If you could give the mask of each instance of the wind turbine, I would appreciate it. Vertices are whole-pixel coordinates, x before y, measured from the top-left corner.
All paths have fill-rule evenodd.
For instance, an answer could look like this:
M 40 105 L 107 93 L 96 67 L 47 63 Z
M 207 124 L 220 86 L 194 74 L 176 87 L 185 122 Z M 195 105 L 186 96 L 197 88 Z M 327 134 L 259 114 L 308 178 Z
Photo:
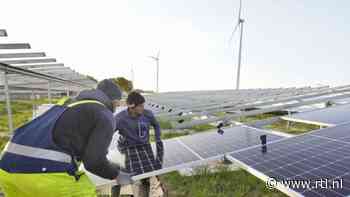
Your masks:
M 152 60 L 156 61 L 157 70 L 156 73 L 156 92 L 159 93 L 159 60 L 160 50 L 158 50 L 157 56 L 149 56 L 147 57 L 154 59 Z
M 237 70 L 236 85 L 236 89 L 237 91 L 240 87 L 240 81 L 241 63 L 242 49 L 242 45 L 243 29 L 244 19 L 241 18 L 242 2 L 242 0 L 240 0 L 239 11 L 238 17 L 238 21 L 233 30 L 233 31 L 231 35 L 231 39 L 230 40 L 232 39 L 235 33 L 239 28 L 240 30 L 240 38 L 239 45 L 238 62 Z

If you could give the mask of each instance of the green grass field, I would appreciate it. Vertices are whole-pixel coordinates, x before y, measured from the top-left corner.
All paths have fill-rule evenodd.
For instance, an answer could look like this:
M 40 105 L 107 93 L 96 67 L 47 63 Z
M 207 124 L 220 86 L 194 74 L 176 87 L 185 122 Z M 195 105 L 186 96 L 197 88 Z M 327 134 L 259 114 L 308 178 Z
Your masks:
M 272 118 L 278 116 L 286 115 L 286 113 L 285 112 L 277 111 L 278 112 L 273 112 L 261 114 L 250 116 L 245 116 L 237 118 L 234 120 L 244 123 L 249 123 L 261 120 Z
M 27 100 L 21 100 L 11 101 L 11 108 L 13 116 L 13 120 L 14 128 L 17 128 L 23 124 L 31 120 L 32 116 L 33 109 L 33 105 L 38 105 L 42 104 L 49 103 L 47 99 L 38 99 L 33 101 Z M 6 107 L 6 103 L 2 100 L 0 103 L 0 132 L 8 132 L 8 119 Z M 58 101 L 58 99 L 52 99 L 53 103 Z
M 199 169 L 195 176 L 183 176 L 176 172 L 169 173 L 164 175 L 160 176 L 160 179 L 167 191 L 169 197 L 189 197 L 187 196 L 196 197 L 209 197 L 207 196 L 224 197 L 230 196 L 239 197 L 282 197 L 287 196 L 282 193 L 276 190 L 271 190 L 267 189 L 264 182 L 254 176 L 243 170 L 231 171 L 224 167 L 220 167 L 216 173 L 212 173 L 206 168 Z
M 172 129 L 172 125 L 170 121 L 167 121 L 160 118 L 157 119 L 160 125 L 161 129 Z
M 301 123 L 294 122 L 290 122 L 290 126 L 288 128 L 288 121 L 284 120 L 280 120 L 270 125 L 265 126 L 264 128 L 267 129 L 275 130 L 280 131 L 286 133 L 297 135 L 298 134 L 302 134 L 313 130 L 317 130 L 320 129 L 320 126 L 316 125 Z
M 12 107 L 11 107 L 13 115 L 13 120 L 14 128 L 16 128 L 31 119 L 32 115 L 32 109 L 33 107 L 31 103 L 23 101 L 15 101 L 10 103 Z M 4 102 L 0 102 L 0 132 L 8 132 L 8 118 L 6 108 L 6 106 Z
M 11 103 L 11 107 L 13 116 L 13 120 L 14 128 L 18 128 L 20 126 L 24 124 L 32 119 L 33 108 L 33 104 L 38 105 L 48 103 L 48 99 L 38 99 L 33 101 L 29 100 L 20 100 L 12 101 Z M 5 134 L 9 132 L 8 127 L 8 118 L 6 108 L 6 104 L 3 100 L 0 103 L 0 133 Z M 0 151 L 2 150 L 8 140 L 8 137 L 0 137 Z M 58 101 L 58 99 L 52 99 L 53 104 L 54 103 Z
M 272 124 L 264 126 L 263 128 L 268 129 L 274 130 L 294 135 L 301 134 L 314 130 L 316 130 L 320 128 L 320 126 L 316 125 L 302 123 L 294 122 L 290 122 L 289 126 L 287 126 L 289 121 L 283 120 L 282 119 Z M 261 120 L 272 118 L 277 116 L 286 115 L 284 112 L 270 112 L 272 113 L 258 114 L 260 115 L 249 116 L 238 118 L 235 120 L 244 123 L 250 123 Z

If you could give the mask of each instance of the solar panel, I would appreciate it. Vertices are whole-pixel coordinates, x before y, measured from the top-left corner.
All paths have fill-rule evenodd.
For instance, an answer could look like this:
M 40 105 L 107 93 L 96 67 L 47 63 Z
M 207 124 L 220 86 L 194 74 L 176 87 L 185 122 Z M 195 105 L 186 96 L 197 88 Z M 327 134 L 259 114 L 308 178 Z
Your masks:
M 246 148 L 250 146 L 260 144 L 260 135 L 267 134 L 269 142 L 283 138 L 280 136 L 271 134 L 263 132 L 260 130 L 249 127 L 243 126 L 238 127 L 234 127 L 226 130 L 224 135 L 219 135 L 215 132 L 201 133 L 196 135 L 195 137 L 191 136 L 186 136 L 181 138 L 182 142 L 191 149 L 198 153 L 202 158 L 208 158 L 219 155 L 222 155 L 229 152 Z
M 326 126 L 333 126 L 341 124 L 348 122 L 350 122 L 350 104 L 344 104 L 346 105 L 341 105 L 332 107 L 324 108 L 323 109 L 306 112 L 290 115 L 292 116 L 287 116 L 281 118 L 283 119 L 291 121 L 307 123 L 316 124 Z
M 188 167 L 200 165 L 212 160 L 223 158 L 224 154 L 237 150 L 241 150 L 248 147 L 260 144 L 260 135 L 266 135 L 269 141 L 282 139 L 283 137 L 256 129 L 242 126 L 225 129 L 225 133 L 223 135 L 219 135 L 216 131 L 208 132 L 166 140 L 163 141 L 163 147 L 157 149 L 155 144 L 147 144 L 127 147 L 120 151 L 125 158 L 125 164 L 123 166 L 130 172 L 137 173 L 132 179 L 137 180 L 149 177 Z M 99 186 L 114 183 L 109 180 L 102 179 L 90 173 L 87 173 L 96 185 Z M 111 144 L 110 150 L 116 150 L 117 143 L 114 140 Z M 118 160 L 122 162 L 123 158 Z
M 14 59 L 6 60 L 8 59 L 2 60 L 1 61 L 2 63 L 11 64 L 23 64 L 40 63 L 47 63 L 56 62 L 56 59 L 52 58 L 44 58 L 38 59 L 32 58 L 34 59 L 18 59 L 12 60 Z
M 174 128 L 179 129 L 190 128 L 196 125 L 205 124 L 207 123 L 221 121 L 226 120 L 226 121 L 237 117 L 254 115 L 266 113 L 291 108 L 318 103 L 326 102 L 326 101 L 334 99 L 341 99 L 350 97 L 349 89 L 345 90 L 335 90 L 337 91 L 341 91 L 344 93 L 338 94 L 329 94 L 327 98 L 321 98 L 318 96 L 312 97 L 314 98 L 308 100 L 296 99 L 289 102 L 272 104 L 267 107 L 259 107 L 262 109 L 258 109 L 249 111 L 244 111 L 240 113 L 233 114 L 229 114 L 224 116 L 218 117 L 210 117 L 205 119 L 193 120 L 178 124 L 175 125 Z
M 127 171 L 131 172 L 136 173 L 136 175 L 145 173 L 160 169 L 162 168 L 162 160 L 163 148 L 161 148 L 159 156 L 154 154 L 153 151 L 151 144 L 144 144 L 142 145 L 134 146 L 126 148 L 120 151 L 124 154 L 125 154 L 126 159 L 125 160 L 125 166 L 127 170 Z
M 155 144 L 146 144 L 128 147 L 121 150 L 121 153 L 125 154 L 125 166 L 128 171 L 133 173 L 136 175 L 142 174 L 153 171 L 158 170 L 164 167 L 168 167 L 178 165 L 184 163 L 196 161 L 201 159 L 195 155 L 181 145 L 178 141 L 174 140 L 170 140 L 165 143 L 165 147 L 158 144 L 156 149 Z M 177 155 L 177 159 L 172 158 L 167 155 Z M 164 157 L 164 150 L 167 150 L 165 159 Z M 170 150 L 173 153 L 169 154 Z
M 147 100 L 150 102 L 163 105 L 167 108 L 174 108 L 178 111 L 188 112 L 189 111 L 198 112 L 216 109 L 223 109 L 226 107 L 230 107 L 234 106 L 238 104 L 247 103 L 250 101 L 263 100 L 268 100 L 280 98 L 287 98 L 293 96 L 314 92 L 318 92 L 330 88 L 326 86 L 312 88 L 311 87 L 293 88 L 264 89 L 260 89 L 231 90 L 205 91 L 179 92 L 164 93 L 147 96 Z M 163 112 L 162 115 L 171 115 Z
M 6 43 L 4 44 L 0 44 L 0 49 L 29 49 L 31 48 L 29 44 L 27 43 Z
M 261 147 L 248 148 L 247 150 L 235 152 L 227 156 L 227 158 L 240 164 L 249 171 L 266 181 L 271 177 L 278 181 L 285 181 L 291 180 L 298 181 L 296 180 L 310 181 L 310 187 L 300 187 L 288 188 L 282 185 L 279 189 L 289 194 L 293 194 L 305 196 L 350 196 L 350 124 L 344 124 L 339 126 L 324 129 L 291 138 L 280 140 L 267 144 L 266 152 L 263 152 Z M 326 182 L 330 185 L 327 189 L 318 185 L 322 180 Z
M 3 58 L 20 58 L 37 57 L 44 57 L 46 56 L 44 52 L 31 52 L 29 53 L 4 53 L 0 54 L 0 58 L 2 59 Z
M 41 68 L 45 68 L 58 67 L 62 67 L 65 65 L 61 63 L 38 63 L 40 64 L 36 63 L 38 64 L 17 64 L 14 66 L 26 69 Z
M 125 161 L 125 163 L 119 164 L 125 167 L 129 172 L 133 172 L 136 176 L 133 177 L 134 180 L 138 180 L 149 177 L 161 174 L 178 169 L 186 165 L 189 166 L 195 162 L 199 162 L 201 159 L 189 150 L 182 145 L 177 139 L 172 139 L 168 140 L 164 140 L 163 145 L 163 159 L 158 158 L 155 149 L 155 145 L 145 144 L 144 145 L 132 146 L 124 149 L 121 153 L 125 158 L 123 159 L 119 158 L 119 161 Z M 86 171 L 88 175 L 95 185 L 98 186 L 110 185 L 117 184 L 113 181 L 107 180 L 92 174 Z M 116 151 L 116 148 L 109 148 L 112 150 Z M 115 158 L 112 159 L 115 161 Z M 116 156 L 120 156 L 119 154 Z M 116 157 L 115 155 L 112 156 Z

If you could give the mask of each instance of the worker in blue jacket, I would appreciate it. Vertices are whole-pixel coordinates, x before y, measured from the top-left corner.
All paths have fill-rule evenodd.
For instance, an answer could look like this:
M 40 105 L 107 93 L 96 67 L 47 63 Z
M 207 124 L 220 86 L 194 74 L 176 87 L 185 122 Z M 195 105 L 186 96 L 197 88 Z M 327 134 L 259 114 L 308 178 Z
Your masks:
M 121 92 L 118 86 L 110 80 L 103 80 L 98 84 L 97 89 L 93 90 L 82 91 L 76 98 L 66 101 L 54 106 L 45 113 L 14 131 L 14 135 L 3 151 L 0 163 L 0 186 L 7 197 L 19 196 L 23 197 L 32 196 L 38 197 L 47 196 L 53 197 L 58 196 L 96 196 L 96 191 L 95 187 L 85 174 L 79 170 L 80 162 L 84 164 L 85 169 L 94 174 L 107 179 L 116 179 L 119 184 L 127 184 L 131 182 L 131 174 L 126 173 L 116 164 L 110 162 L 106 157 L 108 150 L 115 128 L 115 121 L 113 117 L 113 110 L 118 105 L 121 98 Z
M 127 103 L 127 109 L 119 113 L 115 116 L 116 122 L 116 128 L 119 132 L 120 137 L 118 145 L 121 149 L 130 146 L 144 144 L 148 144 L 150 141 L 150 133 L 149 131 L 151 126 L 154 128 L 155 140 L 157 144 L 157 148 L 163 147 L 161 139 L 161 131 L 160 126 L 154 115 L 152 111 L 144 109 L 145 98 L 141 94 L 137 92 L 131 92 L 128 96 L 126 103 Z M 134 184 L 133 188 L 134 192 L 134 196 L 139 197 L 149 196 L 150 188 L 149 179 L 143 179 L 143 180 Z

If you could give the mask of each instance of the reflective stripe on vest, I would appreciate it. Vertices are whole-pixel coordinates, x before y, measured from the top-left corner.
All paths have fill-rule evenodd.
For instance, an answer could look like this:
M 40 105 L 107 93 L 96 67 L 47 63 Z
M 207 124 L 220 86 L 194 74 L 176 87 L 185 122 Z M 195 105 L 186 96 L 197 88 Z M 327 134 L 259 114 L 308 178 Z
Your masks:
M 73 107 L 80 104 L 91 103 L 95 103 L 100 104 L 104 106 L 106 106 L 104 104 L 98 101 L 92 100 L 81 100 L 83 101 L 79 101 L 69 104 L 68 107 Z
M 11 142 L 9 142 L 6 147 L 4 151 L 15 154 L 25 156 L 29 156 L 34 158 L 43 159 L 61 162 L 67 163 L 71 163 L 72 160 L 70 155 L 60 152 L 46 149 L 38 148 L 22 145 Z

